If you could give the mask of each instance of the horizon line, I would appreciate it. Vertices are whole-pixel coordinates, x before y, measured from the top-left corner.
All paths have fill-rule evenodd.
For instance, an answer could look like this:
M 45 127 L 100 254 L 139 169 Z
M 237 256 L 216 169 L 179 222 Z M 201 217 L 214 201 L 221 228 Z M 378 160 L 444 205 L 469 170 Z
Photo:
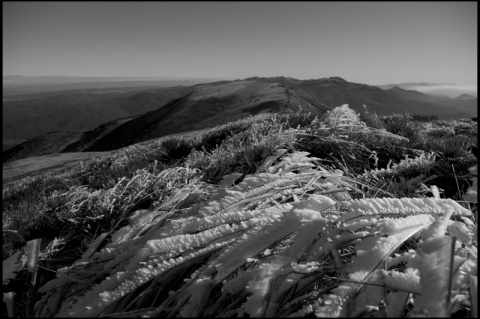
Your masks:
M 175 76 L 145 75 L 147 76 L 135 75 L 130 76 L 124 75 L 119 76 L 101 75 L 88 76 L 86 75 L 30 75 L 10 74 L 8 75 L 3 75 L 3 78 L 12 77 L 35 78 L 56 78 L 54 77 L 75 78 L 79 79 L 83 78 L 104 79 L 112 78 L 123 79 L 134 79 L 179 80 L 188 80 L 211 79 L 236 80 L 240 80 L 257 77 L 260 78 L 271 78 L 282 77 L 305 81 L 325 78 L 338 77 L 344 79 L 343 77 L 337 76 L 328 76 L 316 78 L 301 79 L 290 76 L 279 75 L 275 76 L 261 76 L 257 75 L 241 77 L 225 76 L 197 76 L 193 77 L 185 76 Z M 460 84 L 449 82 L 439 82 L 417 81 L 403 81 L 399 82 L 391 82 L 380 84 L 369 84 L 374 86 L 379 85 L 406 84 L 419 84 L 424 83 L 429 84 L 444 85 L 467 86 L 477 86 L 477 84 Z M 348 82 L 354 82 L 352 81 L 345 80 Z

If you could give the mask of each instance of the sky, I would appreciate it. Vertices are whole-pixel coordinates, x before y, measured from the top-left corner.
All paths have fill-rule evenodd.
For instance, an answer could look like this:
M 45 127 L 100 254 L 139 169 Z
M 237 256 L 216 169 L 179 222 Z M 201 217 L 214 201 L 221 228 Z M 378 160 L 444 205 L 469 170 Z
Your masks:
M 477 86 L 477 2 L 231 2 L 8 2 L 3 2 L 3 75 L 46 76 L 95 76 L 208 77 L 238 79 L 256 76 L 263 77 L 284 76 L 299 79 L 316 79 L 325 77 L 338 76 L 348 81 L 373 85 L 410 82 L 449 83 Z

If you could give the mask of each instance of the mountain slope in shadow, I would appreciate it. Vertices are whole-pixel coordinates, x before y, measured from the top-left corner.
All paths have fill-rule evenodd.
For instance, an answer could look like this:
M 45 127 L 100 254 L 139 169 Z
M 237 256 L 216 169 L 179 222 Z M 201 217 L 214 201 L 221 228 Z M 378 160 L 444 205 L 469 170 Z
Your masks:
M 2 162 L 5 163 L 33 156 L 44 156 L 59 153 L 64 153 L 79 152 L 92 145 L 101 137 L 110 132 L 116 128 L 135 117 L 129 117 L 115 120 L 102 124 L 93 130 L 89 131 L 56 131 L 42 134 L 6 150 L 2 153 Z
M 13 101 L 4 101 L 2 110 L 3 138 L 4 149 L 42 134 L 58 131 L 66 131 L 91 130 L 104 123 L 118 119 L 142 114 L 148 111 L 157 109 L 174 99 L 191 92 L 192 88 L 176 86 L 177 87 L 165 88 L 145 89 L 141 91 L 98 93 L 76 91 L 65 93 L 59 93 L 41 98 L 28 99 Z

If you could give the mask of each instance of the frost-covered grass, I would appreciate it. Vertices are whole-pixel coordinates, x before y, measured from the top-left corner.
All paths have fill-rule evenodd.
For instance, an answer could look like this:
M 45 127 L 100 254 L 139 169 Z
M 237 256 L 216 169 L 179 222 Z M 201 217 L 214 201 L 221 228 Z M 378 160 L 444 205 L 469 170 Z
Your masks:
M 177 138 L 134 145 L 103 158 L 81 164 L 68 175 L 24 180 L 3 191 L 4 259 L 33 238 L 58 237 L 46 248 L 39 251 L 38 267 L 28 267 L 19 261 L 4 291 L 15 291 L 14 313 L 18 317 L 73 316 L 254 316 L 418 316 L 476 315 L 477 204 L 472 201 L 477 186 L 470 187 L 476 171 L 468 169 L 477 163 L 472 151 L 477 144 L 474 124 L 468 121 L 444 122 L 416 121 L 407 115 L 401 115 L 402 123 L 376 117 L 365 122 L 348 108 L 342 106 L 321 118 L 302 113 L 283 115 L 263 115 L 227 124 L 191 139 Z M 431 130 L 439 127 L 453 127 L 453 135 L 431 137 Z M 445 150 L 428 148 L 445 143 Z M 417 133 L 409 139 L 410 129 Z M 35 285 L 30 281 L 35 272 Z

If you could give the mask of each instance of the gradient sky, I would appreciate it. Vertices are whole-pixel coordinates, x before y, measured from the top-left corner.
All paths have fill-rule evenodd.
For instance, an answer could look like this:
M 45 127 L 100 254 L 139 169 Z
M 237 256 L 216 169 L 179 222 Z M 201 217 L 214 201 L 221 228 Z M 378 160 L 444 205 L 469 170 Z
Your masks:
M 446 2 L 233 2 L 3 2 L 3 75 L 136 76 L 211 77 L 244 78 L 254 76 L 285 76 L 301 79 L 314 79 L 339 75 L 348 81 L 370 84 L 413 82 L 452 83 L 463 85 L 477 85 L 477 2 Z

